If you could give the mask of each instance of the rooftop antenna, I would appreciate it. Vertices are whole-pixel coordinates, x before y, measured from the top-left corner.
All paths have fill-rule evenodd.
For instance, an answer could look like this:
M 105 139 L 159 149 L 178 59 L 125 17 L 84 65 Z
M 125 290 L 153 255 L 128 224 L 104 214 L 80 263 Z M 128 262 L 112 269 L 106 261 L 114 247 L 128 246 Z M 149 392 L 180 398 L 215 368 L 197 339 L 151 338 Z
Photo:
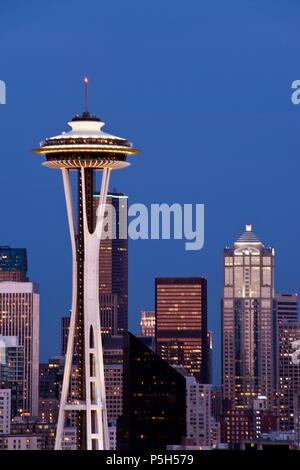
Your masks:
M 84 112 L 87 113 L 88 113 L 88 90 L 87 92 L 88 78 L 86 77 L 84 78 L 85 88 L 85 99 Z

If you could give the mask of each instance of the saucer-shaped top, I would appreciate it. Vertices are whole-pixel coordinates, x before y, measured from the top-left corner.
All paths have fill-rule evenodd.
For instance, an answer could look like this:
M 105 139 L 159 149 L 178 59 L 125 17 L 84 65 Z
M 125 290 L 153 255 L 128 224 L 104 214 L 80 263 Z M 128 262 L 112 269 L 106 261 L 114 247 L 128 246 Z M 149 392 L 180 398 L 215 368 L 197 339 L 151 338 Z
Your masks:
M 120 168 L 130 165 L 126 160 L 126 156 L 140 153 L 140 151 L 133 148 L 132 144 L 125 139 L 103 132 L 102 127 L 106 124 L 95 117 L 86 112 L 79 116 L 75 116 L 72 121 L 68 122 L 72 130 L 44 140 L 38 149 L 34 149 L 32 152 L 45 155 L 47 160 L 43 164 L 50 167 L 57 168 L 67 168 L 74 169 L 82 167 L 88 167 L 99 168 L 110 167 L 111 169 Z

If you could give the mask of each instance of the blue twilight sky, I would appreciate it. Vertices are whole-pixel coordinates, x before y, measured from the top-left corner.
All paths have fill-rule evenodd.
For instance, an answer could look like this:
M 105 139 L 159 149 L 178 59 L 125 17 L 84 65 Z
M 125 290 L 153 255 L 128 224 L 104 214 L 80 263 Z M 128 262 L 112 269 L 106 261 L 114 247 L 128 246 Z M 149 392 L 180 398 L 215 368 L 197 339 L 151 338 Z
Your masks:
M 205 203 L 205 245 L 201 251 L 184 251 L 184 241 L 130 241 L 129 276 L 129 311 L 131 332 L 139 332 L 139 310 L 154 308 L 154 276 L 205 276 L 208 280 L 208 324 L 214 335 L 214 382 L 218 384 L 220 375 L 220 304 L 222 281 L 222 253 L 224 245 L 230 245 L 243 232 L 245 223 L 252 223 L 256 234 L 264 243 L 275 247 L 276 259 L 275 283 L 278 292 L 297 292 L 299 288 L 300 193 L 298 188 L 300 169 L 299 149 L 300 107 L 291 103 L 291 82 L 300 78 L 300 0 L 154 0 L 150 1 L 130 0 L 54 0 L 50 2 L 20 1 L 0 2 L 0 77 L 7 85 L 7 105 L 0 105 L 0 243 L 28 249 L 30 279 L 40 283 L 41 301 L 41 361 L 60 352 L 60 317 L 68 313 L 71 297 L 71 253 L 62 183 L 59 172 L 42 167 L 40 157 L 29 152 L 44 138 L 67 130 L 67 121 L 83 109 L 83 78 L 86 74 L 90 80 L 89 90 L 90 110 L 97 113 L 107 124 L 104 131 L 129 138 L 143 153 L 131 159 L 132 167 L 113 173 L 110 187 L 128 193 L 130 203 Z

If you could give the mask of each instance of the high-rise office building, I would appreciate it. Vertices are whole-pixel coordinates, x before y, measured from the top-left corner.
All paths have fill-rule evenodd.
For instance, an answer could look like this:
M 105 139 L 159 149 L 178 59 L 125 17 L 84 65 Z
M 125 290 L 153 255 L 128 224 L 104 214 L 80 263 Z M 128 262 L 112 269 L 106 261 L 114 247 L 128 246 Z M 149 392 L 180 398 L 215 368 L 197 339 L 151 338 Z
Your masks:
M 10 389 L 11 393 L 11 417 L 14 418 L 23 414 L 23 402 L 24 380 L 24 347 L 19 345 L 18 337 L 14 336 L 0 336 L 0 354 L 1 358 L 0 363 L 0 389 Z
M 117 335 L 115 336 L 103 336 L 102 340 L 103 348 L 104 370 L 105 379 L 106 399 L 108 424 L 108 428 L 110 444 L 110 450 L 116 450 L 116 440 L 117 420 L 122 415 L 123 409 L 123 349 L 124 343 L 122 335 Z
M 215 420 L 219 422 L 221 417 L 222 407 L 222 390 L 220 386 L 213 386 L 212 391 L 212 415 Z
M 105 385 L 106 389 L 107 411 L 108 424 L 110 424 L 112 421 L 116 421 L 122 414 L 123 406 L 123 364 L 117 363 L 108 363 L 104 365 Z
M 138 339 L 128 332 L 124 334 L 124 368 L 123 391 L 123 415 L 118 419 L 117 430 L 117 450 L 163 450 L 168 445 L 180 444 L 186 433 L 186 385 L 185 378 L 172 367 L 164 361 Z
M 17 336 L 19 345 L 23 346 L 24 356 L 23 416 L 38 416 L 39 388 L 39 288 L 37 284 L 30 282 L 0 282 L 0 334 L 4 336 Z
M 292 294 L 284 294 L 276 293 L 274 299 L 274 304 L 276 311 L 277 324 L 283 321 L 287 322 L 291 321 L 294 322 L 298 320 L 298 293 Z
M 155 338 L 155 311 L 141 311 L 140 328 L 141 326 L 141 336 Z
M 49 359 L 48 363 L 41 363 L 39 369 L 39 393 L 41 398 L 48 399 L 54 398 L 59 399 L 61 391 L 63 378 L 65 356 L 54 356 Z
M 213 353 L 213 332 L 211 331 L 207 331 L 207 351 L 208 375 L 207 373 L 208 378 L 207 382 L 208 384 L 212 384 L 212 379 L 213 361 L 213 357 L 212 359 Z
M 9 434 L 10 432 L 11 416 L 11 390 L 9 389 L 0 389 L 0 434 Z
M 62 317 L 61 320 L 61 355 L 64 356 L 66 355 L 67 349 L 68 338 L 70 323 L 70 316 L 66 317 Z M 75 355 L 75 350 L 74 353 Z
M 298 321 L 298 294 L 288 294 L 276 293 L 273 302 L 275 321 L 276 327 L 274 333 L 276 344 L 276 350 L 274 354 L 276 374 L 276 386 L 278 393 L 277 407 L 278 411 L 280 429 L 283 431 L 289 431 L 294 429 L 294 397 L 300 388 L 300 366 L 293 363 L 292 358 L 295 351 L 292 346 L 292 342 L 299 340 L 300 330 L 300 324 Z
M 212 384 L 201 384 L 197 383 L 195 377 L 186 376 L 186 390 L 187 394 L 186 399 L 186 412 L 187 416 L 186 425 L 187 426 L 186 435 L 187 439 L 191 440 L 194 446 L 200 447 L 203 446 L 211 447 L 211 406 Z
M 209 449 L 212 445 L 213 430 L 212 401 L 212 384 L 199 384 L 194 376 L 189 376 L 186 369 L 182 366 L 174 366 L 172 366 L 175 370 L 185 377 L 186 383 L 186 434 L 182 448 L 201 449 L 205 447 Z M 167 447 L 171 449 L 172 445 Z
M 116 335 L 128 330 L 128 238 L 127 234 L 128 228 L 128 198 L 124 193 L 108 192 L 106 199 L 106 208 L 103 234 L 103 238 L 100 244 L 99 267 L 99 282 L 101 318 L 103 317 L 101 324 L 105 334 Z M 94 196 L 94 213 L 96 214 L 100 195 L 95 193 Z
M 109 365 L 113 363 L 116 364 L 123 364 L 123 335 L 118 335 L 116 336 L 102 337 L 104 365 Z
M 296 444 L 298 451 L 300 448 L 300 393 L 297 393 L 294 398 L 294 424 L 295 440 L 295 444 Z
M 209 379 L 208 354 L 207 319 L 207 282 L 205 278 L 201 277 L 188 277 L 184 278 L 156 278 L 155 283 L 156 325 L 156 348 L 157 352 L 160 356 L 171 364 L 178 365 L 183 365 L 188 371 L 190 375 L 194 375 L 197 379 L 203 383 L 208 383 Z
M 27 274 L 27 256 L 26 249 L 20 248 L 12 248 L 9 246 L 0 246 L 0 281 L 7 281 L 26 282 L 28 281 Z
M 295 363 L 293 359 L 297 354 L 296 352 L 299 347 L 294 348 L 293 346 L 296 341 L 300 342 L 300 322 L 296 321 L 291 321 L 279 320 L 278 329 L 278 383 L 279 419 L 280 429 L 283 431 L 290 431 L 294 429 L 294 408 L 295 398 L 300 390 L 300 364 Z
M 110 450 L 116 450 L 117 446 L 117 421 L 111 421 L 108 428 L 109 432 L 110 448 Z
M 284 323 L 291 322 L 298 322 L 298 294 L 289 294 L 275 293 L 273 301 L 273 309 L 274 323 L 273 334 L 274 356 L 274 388 L 279 389 L 279 330 L 280 326 Z
M 100 294 L 99 300 L 100 308 L 101 333 L 102 338 L 104 337 L 118 335 L 118 317 L 120 312 L 120 308 L 119 300 L 117 300 L 121 297 L 117 294 Z
M 246 225 L 246 230 L 235 243 L 233 247 L 224 248 L 224 278 L 222 308 L 222 381 L 223 397 L 230 400 L 234 406 L 249 406 L 252 399 L 258 395 L 266 395 L 270 401 L 274 393 L 274 324 L 273 313 L 274 281 L 274 250 L 270 247 L 265 247 L 261 241 L 253 233 L 251 225 Z

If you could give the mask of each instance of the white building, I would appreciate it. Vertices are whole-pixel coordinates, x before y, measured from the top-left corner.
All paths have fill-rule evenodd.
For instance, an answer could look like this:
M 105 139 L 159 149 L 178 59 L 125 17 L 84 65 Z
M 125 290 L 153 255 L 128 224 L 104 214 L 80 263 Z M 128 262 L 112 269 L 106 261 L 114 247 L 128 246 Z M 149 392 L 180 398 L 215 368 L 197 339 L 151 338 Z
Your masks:
M 116 450 L 117 442 L 117 423 L 116 421 L 112 421 L 108 423 L 109 440 L 110 444 L 110 450 Z
M 29 416 L 38 416 L 39 390 L 39 288 L 37 284 L 30 282 L 16 282 L 4 281 L 0 283 L 0 334 L 4 336 L 18 336 L 19 344 L 24 347 L 24 387 L 23 414 Z
M 36 435 L 25 435 L 6 435 L 0 436 L 0 450 L 41 450 L 41 437 Z
M 9 389 L 0 389 L 0 434 L 9 434 L 10 432 L 11 414 L 11 390 Z
M 151 337 L 155 337 L 155 311 L 141 311 L 141 317 L 140 321 L 141 333 L 142 336 Z
M 200 447 L 211 447 L 211 404 L 212 384 L 201 384 L 197 383 L 195 378 L 191 376 L 186 376 L 186 389 L 187 393 L 186 398 L 186 411 L 187 415 L 186 426 L 187 426 L 186 433 L 186 437 L 188 441 L 192 440 L 195 446 Z

